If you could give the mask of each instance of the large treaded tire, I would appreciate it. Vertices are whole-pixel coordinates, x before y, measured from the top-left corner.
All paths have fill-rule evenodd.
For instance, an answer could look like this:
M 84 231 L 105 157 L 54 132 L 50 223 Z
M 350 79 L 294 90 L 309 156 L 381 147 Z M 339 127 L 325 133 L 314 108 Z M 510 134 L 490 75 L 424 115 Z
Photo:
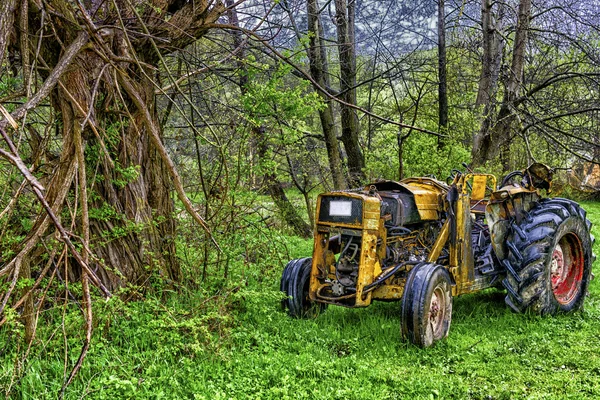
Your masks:
M 403 339 L 411 342 L 421 347 L 429 347 L 448 336 L 451 322 L 452 308 L 451 279 L 447 270 L 440 265 L 424 262 L 416 265 L 408 274 L 402 299 L 402 312 L 401 331 Z
M 279 289 L 286 294 L 287 298 L 282 301 L 282 307 L 288 310 L 289 315 L 296 318 L 308 318 L 315 317 L 326 309 L 326 304 L 312 302 L 309 298 L 309 291 L 310 277 L 312 265 L 312 258 L 302 258 L 292 260 L 287 264 L 283 271 Z
M 561 198 L 543 199 L 529 211 L 521 222 L 512 221 L 510 231 L 506 239 L 507 258 L 501 261 L 506 270 L 506 277 L 503 281 L 503 286 L 507 289 L 506 304 L 519 313 L 527 311 L 542 315 L 574 311 L 582 308 L 591 276 L 591 268 L 595 258 L 592 252 L 594 239 L 590 232 L 591 222 L 586 219 L 586 212 L 576 202 Z

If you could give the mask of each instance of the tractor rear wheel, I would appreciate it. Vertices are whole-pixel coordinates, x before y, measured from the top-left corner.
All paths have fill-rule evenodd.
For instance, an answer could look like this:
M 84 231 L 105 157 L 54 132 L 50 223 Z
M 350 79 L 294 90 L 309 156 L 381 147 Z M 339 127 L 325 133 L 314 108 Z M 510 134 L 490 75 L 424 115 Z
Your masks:
M 575 202 L 565 199 L 542 199 L 526 216 L 520 223 L 513 221 L 506 241 L 507 249 L 507 258 L 501 262 L 506 267 L 506 277 L 502 283 L 508 292 L 505 301 L 514 310 L 518 312 L 530 311 L 539 314 L 553 314 L 572 311 L 582 308 L 591 275 L 591 267 L 595 257 L 592 252 L 593 238 L 590 233 L 591 223 L 586 218 L 586 212 Z
M 326 309 L 326 304 L 312 302 L 309 297 L 309 291 L 310 277 L 312 265 L 312 258 L 293 259 L 287 264 L 283 271 L 279 289 L 289 297 L 281 301 L 283 308 L 288 310 L 289 315 L 296 318 L 309 318 L 317 315 Z
M 419 263 L 409 273 L 405 286 L 402 301 L 402 316 L 401 329 L 403 338 L 421 347 L 431 347 L 436 342 L 448 336 L 451 321 L 452 307 L 451 280 L 447 270 L 440 265 L 428 263 Z

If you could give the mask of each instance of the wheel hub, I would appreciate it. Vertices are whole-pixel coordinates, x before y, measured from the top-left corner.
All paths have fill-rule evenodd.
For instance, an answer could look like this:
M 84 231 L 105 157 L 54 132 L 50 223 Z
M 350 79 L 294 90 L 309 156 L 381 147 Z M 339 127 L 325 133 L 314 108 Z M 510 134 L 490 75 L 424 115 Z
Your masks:
M 434 321 L 437 319 L 437 316 L 440 310 L 439 304 L 439 300 L 436 294 L 434 294 L 432 300 L 430 310 L 430 319 Z
M 445 300 L 443 291 L 439 286 L 433 292 L 430 304 L 428 318 L 429 326 L 432 332 L 435 339 L 440 339 L 443 334 L 443 322 L 445 310 Z
M 567 268 L 565 268 L 564 257 L 564 253 L 562 248 L 560 244 L 557 244 L 552 254 L 551 269 L 552 286 L 554 291 L 558 288 L 560 284 L 564 281 Z
M 552 257 L 550 267 L 552 289 L 555 299 L 561 304 L 568 305 L 577 297 L 580 292 L 584 266 L 584 254 L 581 242 L 576 234 L 570 233 L 561 238 L 552 251 Z

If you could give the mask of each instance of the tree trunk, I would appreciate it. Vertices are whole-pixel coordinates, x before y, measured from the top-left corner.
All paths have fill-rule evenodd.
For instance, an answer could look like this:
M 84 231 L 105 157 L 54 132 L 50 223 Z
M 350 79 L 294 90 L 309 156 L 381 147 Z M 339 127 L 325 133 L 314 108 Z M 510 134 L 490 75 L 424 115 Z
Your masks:
M 401 129 L 399 129 L 397 135 L 398 153 L 397 153 L 399 165 L 398 168 L 398 180 L 402 180 L 404 178 L 404 174 L 403 155 L 405 137 L 402 133 Z
M 179 281 L 181 276 L 175 250 L 176 223 L 173 218 L 174 206 L 171 196 L 172 190 L 169 173 L 156 148 L 152 145 L 149 132 L 144 127 L 143 116 L 138 112 L 132 112 L 131 122 L 126 126 L 122 126 L 119 135 L 122 139 L 112 150 L 116 156 L 116 170 L 103 161 L 98 171 L 105 177 L 97 183 L 97 191 L 102 199 L 92 201 L 91 205 L 98 211 L 109 207 L 116 212 L 117 218 L 97 218 L 92 220 L 91 227 L 92 234 L 102 245 L 96 251 L 110 266 L 120 262 L 119 275 L 106 270 L 105 276 L 110 282 L 112 287 L 118 287 L 127 282 L 145 286 L 154 273 L 165 283 Z M 156 116 L 152 83 L 141 74 L 142 79 L 138 83 L 152 117 L 158 125 L 158 120 Z M 90 146 L 95 143 L 95 139 L 90 139 Z M 145 71 L 151 76 L 151 71 Z
M 438 82 L 438 115 L 439 131 L 444 134 L 447 132 L 448 122 L 448 106 L 447 83 L 447 62 L 446 51 L 445 28 L 445 0 L 438 0 Z M 438 137 L 438 150 L 444 147 L 444 141 L 443 137 Z
M 34 338 L 36 327 L 36 322 L 33 296 L 28 296 L 23 305 L 22 317 L 25 330 L 25 334 L 24 339 L 25 343 L 31 343 Z M 20 278 L 29 280 L 32 278 L 29 258 L 27 256 L 23 261 L 20 273 Z M 24 296 L 30 289 L 30 284 L 22 288 L 22 295 Z
M 510 151 L 511 131 L 516 115 L 514 108 L 514 103 L 517 98 L 522 86 L 522 81 L 524 70 L 525 53 L 528 35 L 529 26 L 529 22 L 531 15 L 531 0 L 521 0 L 519 4 L 518 17 L 510 72 L 508 76 L 502 103 L 494 126 L 492 132 L 492 136 L 496 145 L 495 148 L 500 148 L 501 152 L 501 161 L 505 172 L 510 171 Z
M 473 165 L 480 165 L 489 159 L 494 150 L 490 129 L 493 124 L 494 113 L 496 105 L 495 99 L 497 91 L 498 81 L 502 59 L 504 44 L 500 30 L 502 26 L 505 14 L 504 7 L 504 3 L 497 3 L 497 9 L 495 14 L 493 10 L 494 3 L 490 0 L 482 0 L 482 27 L 483 51 L 481 75 L 480 76 L 476 104 L 482 110 L 481 119 L 481 125 L 478 133 L 474 136 L 472 152 Z
M 60 105 L 63 140 L 71 141 L 84 124 L 90 110 L 90 120 L 105 132 L 106 138 L 98 138 L 89 127 L 82 132 L 87 143 L 86 162 L 88 172 L 96 174 L 97 179 L 90 181 L 90 191 L 95 195 L 88 200 L 91 210 L 90 233 L 90 247 L 100 261 L 97 272 L 109 291 L 129 283 L 143 287 L 148 285 L 152 278 L 159 278 L 163 284 L 179 281 L 181 277 L 175 250 L 175 222 L 173 218 L 174 206 L 171 196 L 172 188 L 168 171 L 156 149 L 151 142 L 143 117 L 126 95 L 123 95 L 125 110 L 119 107 L 100 110 L 93 104 L 92 93 L 94 81 L 102 79 L 100 75 L 105 63 L 94 51 L 84 51 L 77 58 L 61 81 L 62 85 L 54 94 L 54 103 Z M 157 125 L 154 100 L 154 86 L 148 77 L 154 76 L 152 70 L 148 69 L 142 73 L 137 72 L 129 75 L 143 94 L 143 101 Z M 96 97 L 105 99 L 115 95 L 106 85 L 97 91 Z M 115 118 L 115 114 L 123 111 L 129 114 L 130 118 Z M 79 279 L 81 271 L 73 269 L 71 280 Z M 102 154 L 100 142 L 104 145 L 109 154 Z
M 91 267 L 110 291 L 129 283 L 147 288 L 153 278 L 163 285 L 182 279 L 175 253 L 175 223 L 171 181 L 180 189 L 177 173 L 165 162 L 168 158 L 157 137 L 162 132 L 149 129 L 159 126 L 155 110 L 154 79 L 163 53 L 168 53 L 191 43 L 206 32 L 208 24 L 214 23 L 225 10 L 221 2 L 197 1 L 193 3 L 171 0 L 151 0 L 136 8 L 126 1 L 73 3 L 62 0 L 47 0 L 44 9 L 57 11 L 44 16 L 47 34 L 40 36 L 38 31 L 42 20 L 42 12 L 34 1 L 20 11 L 28 13 L 29 31 L 26 38 L 13 26 L 16 43 L 29 44 L 28 54 L 40 54 L 36 64 L 45 67 L 37 71 L 45 82 L 26 104 L 12 113 L 15 118 L 21 118 L 50 93 L 52 107 L 58 111 L 60 129 L 56 132 L 62 141 L 62 152 L 51 173 L 39 179 L 47 183 L 46 199 L 55 213 L 66 220 L 70 215 L 59 211 L 72 199 L 68 195 L 75 178 L 77 153 L 85 148 L 86 169 L 79 169 L 78 182 L 88 182 L 90 213 L 90 237 L 87 243 L 87 225 L 77 213 L 70 222 L 73 231 L 92 252 Z M 49 224 L 49 218 L 41 213 L 19 253 L 22 260 L 32 251 L 34 243 L 44 236 Z M 2 31 L 10 18 L 4 13 L 17 3 L 2 1 L 0 8 L 0 48 L 2 58 L 7 37 Z M 71 281 L 81 277 L 80 265 L 69 261 Z M 125 84 L 136 91 L 136 100 L 119 90 Z M 77 148 L 73 140 L 81 135 L 83 139 Z M 32 270 L 39 260 L 30 259 Z M 105 21 L 111 21 L 116 27 L 106 27 Z M 163 39 L 155 42 L 149 38 Z
M 303 191 L 302 193 L 304 198 L 310 225 L 314 230 L 315 224 L 315 212 L 312 203 L 310 195 L 308 191 Z
M 17 0 L 2 0 L 0 3 L 0 74 L 4 66 L 4 59 L 10 38 L 10 34 L 14 28 L 15 11 L 17 3 Z
M 266 172 L 263 177 L 263 184 L 267 186 L 268 191 L 282 217 L 288 226 L 291 227 L 295 234 L 302 237 L 307 238 L 312 236 L 312 228 L 302 219 L 297 211 L 287 197 L 283 189 L 274 172 Z M 264 162 L 268 159 L 269 145 L 265 127 L 258 128 L 253 128 L 253 136 L 256 140 L 257 144 L 259 159 Z
M 355 1 L 335 0 L 338 50 L 340 63 L 340 97 L 346 104 L 357 105 L 356 90 L 356 60 L 354 36 L 355 10 Z M 341 139 L 346 151 L 349 174 L 349 181 L 351 186 L 359 186 L 365 178 L 364 170 L 365 164 L 359 141 L 359 122 L 355 109 L 340 103 L 342 132 Z
M 493 10 L 494 3 L 490 0 L 482 0 L 482 39 L 483 43 L 482 48 L 483 52 L 482 65 L 476 101 L 476 105 L 481 106 L 485 106 L 491 103 L 496 93 L 499 74 L 502 57 L 503 43 L 502 37 L 500 31 L 504 17 L 504 9 L 505 5 L 502 3 L 497 3 L 497 10 L 495 14 Z
M 318 0 L 307 0 L 308 27 L 309 39 L 308 56 L 310 61 L 310 74 L 320 87 L 327 88 L 331 87 L 330 83 L 326 49 L 323 36 L 323 31 L 319 13 L 319 4 Z M 326 107 L 319 111 L 319 115 L 324 136 L 333 183 L 334 189 L 342 189 L 346 188 L 346 184 L 342 170 L 342 165 L 339 150 L 339 145 L 337 137 L 337 131 L 334 118 L 332 100 L 320 91 L 318 92 Z

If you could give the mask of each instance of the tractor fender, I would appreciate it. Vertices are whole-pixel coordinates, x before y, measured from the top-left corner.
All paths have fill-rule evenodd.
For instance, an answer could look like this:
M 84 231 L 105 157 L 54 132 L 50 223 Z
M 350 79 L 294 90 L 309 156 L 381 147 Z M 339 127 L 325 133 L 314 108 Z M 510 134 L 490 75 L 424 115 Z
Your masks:
M 529 212 L 539 201 L 541 197 L 536 190 L 531 191 L 521 187 L 512 186 L 506 186 L 492 193 L 488 204 L 485 211 L 486 219 L 490 232 L 492 247 L 498 259 L 502 260 L 506 258 L 506 239 L 509 233 L 512 220 L 519 222 L 525 217 L 525 213 Z

